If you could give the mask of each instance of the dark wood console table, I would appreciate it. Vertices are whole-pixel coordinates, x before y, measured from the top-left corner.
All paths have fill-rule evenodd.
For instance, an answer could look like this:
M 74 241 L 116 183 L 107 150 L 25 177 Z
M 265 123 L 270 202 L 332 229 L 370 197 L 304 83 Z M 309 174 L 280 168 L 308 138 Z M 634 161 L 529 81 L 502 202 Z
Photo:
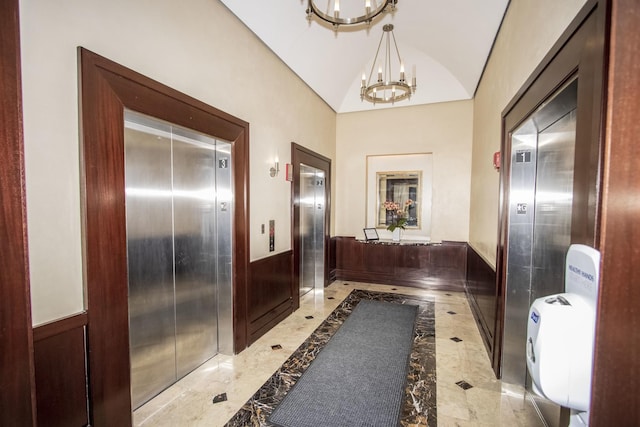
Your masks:
M 437 243 L 414 241 L 408 240 L 399 242 L 387 241 L 366 241 L 358 240 L 353 237 L 335 237 L 335 274 L 336 280 L 378 283 L 416 287 L 427 289 L 463 291 L 466 277 L 466 262 L 467 246 L 466 242 L 445 241 Z

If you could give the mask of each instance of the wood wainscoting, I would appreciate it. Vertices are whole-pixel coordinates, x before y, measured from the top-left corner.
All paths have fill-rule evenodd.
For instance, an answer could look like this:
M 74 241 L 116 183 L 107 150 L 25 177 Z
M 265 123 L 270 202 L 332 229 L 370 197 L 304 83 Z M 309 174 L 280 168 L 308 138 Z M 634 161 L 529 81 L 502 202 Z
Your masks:
M 37 412 L 38 427 L 79 427 L 88 425 L 89 421 L 87 388 L 86 349 L 85 329 L 87 324 L 87 313 L 82 313 L 37 327 L 33 329 Z
M 297 300 L 297 288 L 294 288 L 292 277 L 293 271 L 293 252 L 290 250 L 285 252 L 251 262 L 250 267 L 250 275 L 248 289 L 249 345 L 254 342 L 294 311 L 294 296 Z
M 493 340 L 495 332 L 497 303 L 499 298 L 496 277 L 496 270 L 483 258 L 474 249 L 471 245 L 467 245 L 466 293 L 468 301 L 491 361 L 494 348 L 493 344 Z
M 335 279 L 387 284 L 432 289 L 456 291 L 464 292 L 466 274 L 466 242 L 445 241 L 441 243 L 427 244 L 391 244 L 365 242 L 349 237 L 338 236 L 333 238 L 335 242 Z
M 87 312 L 75 315 L 33 328 L 37 415 L 39 427 L 81 427 L 89 424 L 87 385 L 86 340 Z M 293 312 L 293 303 L 294 289 L 292 281 L 292 250 L 250 263 L 249 310 L 250 323 L 249 328 L 250 343 L 252 343 Z

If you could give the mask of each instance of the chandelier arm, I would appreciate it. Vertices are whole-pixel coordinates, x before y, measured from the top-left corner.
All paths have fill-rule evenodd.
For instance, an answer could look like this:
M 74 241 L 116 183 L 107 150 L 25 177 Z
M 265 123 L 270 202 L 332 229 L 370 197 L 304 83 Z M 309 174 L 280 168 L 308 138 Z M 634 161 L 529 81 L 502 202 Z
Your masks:
M 387 82 L 391 79 L 391 58 L 390 37 L 390 33 L 393 34 L 393 31 L 391 31 L 386 33 L 387 37 L 386 38 L 386 43 L 385 62 L 386 60 L 385 69 L 386 67 L 385 73 L 386 73 L 384 81 Z
M 377 61 L 381 45 L 384 37 L 384 32 L 380 39 L 379 43 L 374 60 L 370 71 L 369 78 L 367 82 L 367 86 L 371 86 L 371 80 Z
M 392 31 L 393 40 L 397 54 L 399 63 L 400 63 L 401 65 L 402 61 L 397 44 L 395 36 L 395 35 Z

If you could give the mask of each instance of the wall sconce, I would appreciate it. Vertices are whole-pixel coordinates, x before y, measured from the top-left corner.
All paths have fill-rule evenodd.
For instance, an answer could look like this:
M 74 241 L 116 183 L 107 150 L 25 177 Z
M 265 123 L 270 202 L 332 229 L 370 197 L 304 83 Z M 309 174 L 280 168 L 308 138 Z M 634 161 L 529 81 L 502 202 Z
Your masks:
M 274 166 L 271 167 L 269 171 L 270 173 L 270 177 L 272 177 L 272 178 L 277 176 L 279 172 L 279 160 L 277 156 L 275 159 Z

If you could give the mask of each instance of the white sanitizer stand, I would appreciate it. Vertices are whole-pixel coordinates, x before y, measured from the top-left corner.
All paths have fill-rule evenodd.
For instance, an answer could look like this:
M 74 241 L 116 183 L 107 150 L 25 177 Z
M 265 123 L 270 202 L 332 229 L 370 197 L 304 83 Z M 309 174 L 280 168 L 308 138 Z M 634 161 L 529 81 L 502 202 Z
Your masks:
M 592 366 L 595 330 L 595 321 L 599 276 L 600 253 L 593 248 L 583 245 L 571 245 L 567 253 L 565 272 L 565 293 L 546 296 L 535 300 L 529 311 L 526 351 L 527 365 L 532 378 L 534 391 L 556 403 L 572 410 L 570 427 L 588 426 Z

